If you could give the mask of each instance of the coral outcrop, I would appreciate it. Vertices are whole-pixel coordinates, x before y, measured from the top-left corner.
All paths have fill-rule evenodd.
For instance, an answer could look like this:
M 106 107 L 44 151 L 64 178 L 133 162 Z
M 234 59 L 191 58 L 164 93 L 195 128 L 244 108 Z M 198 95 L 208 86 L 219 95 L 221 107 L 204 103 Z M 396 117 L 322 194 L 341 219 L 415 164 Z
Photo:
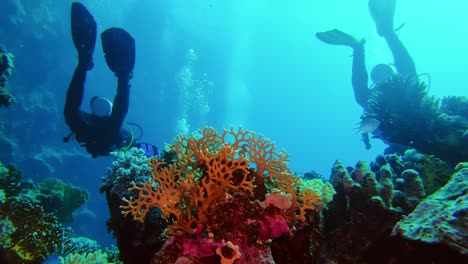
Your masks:
M 36 193 L 35 200 L 39 201 L 46 211 L 54 214 L 58 218 L 59 222 L 73 222 L 73 212 L 82 206 L 88 201 L 89 197 L 88 191 L 82 188 L 71 185 L 73 184 L 66 183 L 57 178 L 50 178 L 46 179 L 38 185 L 38 193 Z
M 50 255 L 55 252 L 55 250 L 63 241 L 63 231 L 55 216 L 45 212 L 40 205 L 34 204 L 28 200 L 15 197 L 9 197 L 0 204 L 0 219 L 2 219 L 0 225 L 2 229 L 2 236 L 6 236 L 2 246 L 5 252 L 0 255 L 7 263 L 40 263 Z
M 291 173 L 287 165 L 287 153 L 276 151 L 274 144 L 259 134 L 241 129 L 236 131 L 232 128 L 219 135 L 213 128 L 208 127 L 189 137 L 179 135 L 170 147 L 170 151 L 175 154 L 175 161 L 169 165 L 155 157 L 148 162 L 152 168 L 152 180 L 142 184 L 134 183 L 129 192 L 137 191 L 139 195 L 124 197 L 123 213 L 144 224 L 148 223 L 152 208 L 158 208 L 169 225 L 164 235 L 168 238 L 162 248 L 152 259 L 152 263 L 173 263 L 185 261 L 189 263 L 235 263 L 290 263 L 300 257 L 312 260 L 318 258 L 319 247 L 315 246 L 320 239 L 320 212 L 333 197 L 334 191 L 332 186 L 317 179 L 304 185 L 301 179 Z M 298 253 L 290 246 L 302 244 Z
M 447 164 L 433 156 L 421 154 L 414 150 L 407 150 L 404 156 L 392 155 L 379 155 L 371 164 L 360 160 L 353 169 L 337 161 L 333 165 L 330 181 L 337 192 L 324 214 L 324 236 L 328 238 L 323 243 L 322 260 L 337 263 L 393 263 L 401 261 L 427 263 L 459 263 L 467 254 L 448 247 L 443 243 L 461 243 L 466 249 L 467 218 L 466 187 L 466 164 L 457 166 L 458 171 L 444 188 L 440 188 L 450 177 L 446 176 L 454 169 L 449 169 Z M 436 192 L 427 198 L 426 186 Z M 416 240 L 422 240 L 430 238 L 435 242 L 422 243 Z
M 117 246 L 121 252 L 120 257 L 126 263 L 146 263 L 151 258 L 152 254 L 160 248 L 164 242 L 161 236 L 167 225 L 160 212 L 155 209 L 150 212 L 151 217 L 146 222 L 144 228 L 138 223 L 129 218 L 122 215 L 120 206 L 124 204 L 121 199 L 125 196 L 130 197 L 136 197 L 137 192 L 128 192 L 128 188 L 132 187 L 132 182 L 139 184 L 143 184 L 151 179 L 150 175 L 151 169 L 144 151 L 138 148 L 132 148 L 125 152 L 121 152 L 113 153 L 115 160 L 107 171 L 107 176 L 102 178 L 103 184 L 99 190 L 105 193 L 110 213 L 110 218 L 107 222 L 107 228 L 113 235 L 117 242 Z
M 31 179 L 25 180 L 21 179 L 21 173 L 12 166 L 4 166 L 0 161 L 0 263 L 19 264 L 29 264 L 42 263 L 50 258 L 58 260 L 57 254 L 70 257 L 61 260 L 69 264 L 71 260 L 76 260 L 81 256 L 85 257 L 100 250 L 96 242 L 88 238 L 76 236 L 71 228 L 66 228 L 60 223 L 71 221 L 73 211 L 85 203 L 90 195 L 86 190 L 72 185 L 55 178 L 46 179 L 41 184 L 35 184 Z M 99 258 L 103 261 L 98 263 L 117 263 L 118 253 L 111 249 L 106 249 L 107 259 Z M 51 260 L 46 263 L 58 263 Z M 85 261 L 80 263 L 90 263 Z
M 393 236 L 402 236 L 407 239 L 432 244 L 439 244 L 451 248 L 468 257 L 468 163 L 460 163 L 456 168 L 456 173 L 452 175 L 450 181 L 443 187 L 419 204 L 413 212 L 397 223 L 392 232 Z

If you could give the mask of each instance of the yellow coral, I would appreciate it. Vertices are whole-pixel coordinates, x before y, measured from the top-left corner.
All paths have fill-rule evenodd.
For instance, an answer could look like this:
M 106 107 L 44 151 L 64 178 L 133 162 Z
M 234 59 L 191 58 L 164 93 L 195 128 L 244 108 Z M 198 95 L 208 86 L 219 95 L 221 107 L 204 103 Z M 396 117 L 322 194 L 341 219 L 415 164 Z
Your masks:
M 302 183 L 304 189 L 310 189 L 316 192 L 320 195 L 323 205 L 325 205 L 330 202 L 332 201 L 333 197 L 336 193 L 331 183 L 322 181 L 321 179 L 314 179 L 310 180 L 303 180 Z
M 107 254 L 102 252 L 101 250 L 96 250 L 98 251 L 87 253 L 76 253 L 68 254 L 68 255 L 64 257 L 66 258 L 60 257 L 62 263 L 65 264 L 87 264 L 91 263 L 96 264 L 108 264 L 107 255 Z

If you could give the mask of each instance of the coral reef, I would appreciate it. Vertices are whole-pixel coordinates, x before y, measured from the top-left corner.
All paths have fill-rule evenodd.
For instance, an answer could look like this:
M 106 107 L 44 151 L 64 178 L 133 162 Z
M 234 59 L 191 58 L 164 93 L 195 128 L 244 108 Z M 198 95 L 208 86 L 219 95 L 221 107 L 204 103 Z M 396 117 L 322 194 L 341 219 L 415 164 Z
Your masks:
M 92 253 L 100 249 L 96 241 L 87 238 L 76 236 L 71 228 L 64 228 L 60 222 L 72 221 L 72 212 L 85 203 L 90 195 L 86 190 L 79 188 L 55 178 L 49 178 L 37 185 L 31 180 L 21 180 L 21 173 L 12 166 L 5 167 L 0 161 L 0 263 L 34 263 L 41 263 L 50 257 L 58 259 L 57 254 L 63 255 Z M 118 263 L 118 253 L 111 249 L 106 249 L 105 252 L 108 256 L 109 263 Z
M 143 228 L 136 222 L 122 215 L 120 206 L 124 205 L 122 199 L 125 195 L 129 197 L 136 197 L 137 192 L 128 192 L 128 188 L 132 187 L 132 181 L 141 184 L 147 182 L 151 179 L 150 175 L 151 169 L 144 151 L 138 148 L 132 148 L 125 152 L 121 152 L 113 153 L 115 160 L 107 171 L 107 176 L 102 178 L 103 184 L 99 191 L 106 193 L 106 198 L 110 212 L 110 218 L 107 222 L 107 229 L 110 230 L 117 241 L 117 246 L 121 252 L 120 257 L 126 263 L 134 262 L 139 263 L 146 263 L 155 251 L 161 247 L 164 241 L 161 236 L 167 225 L 158 209 L 152 210 L 151 216 Z M 169 158 L 171 156 L 163 151 L 162 155 Z
M 329 206 L 329 210 L 325 211 L 325 235 L 330 238 L 325 247 L 325 258 L 342 263 L 350 263 L 354 258 L 364 262 L 374 244 L 383 238 L 388 237 L 393 227 L 403 214 L 410 213 L 425 196 L 424 187 L 418 172 L 411 169 L 405 169 L 403 161 L 396 155 L 379 156 L 372 165 L 360 160 L 350 171 L 340 161 L 336 161 L 333 166 L 330 180 L 337 193 L 334 199 Z
M 466 107 L 465 99 L 459 98 L 443 99 L 443 107 L 440 107 L 440 101 L 427 94 L 427 85 L 413 78 L 396 75 L 376 85 L 368 101 L 367 115 L 380 121 L 378 132 L 374 133 L 375 137 L 381 138 L 386 143 L 402 145 L 408 148 L 414 148 L 425 154 L 432 154 L 454 166 L 468 157 L 468 118 L 454 108 L 461 105 Z
M 441 160 L 432 155 L 430 156 L 424 156 L 421 162 L 417 162 L 413 164 L 415 170 L 419 172 L 421 177 L 423 181 L 425 192 L 426 190 L 426 195 L 430 195 L 446 184 L 453 173 L 454 172 L 453 168 Z
M 167 164 L 155 157 L 148 162 L 152 168 L 152 180 L 142 184 L 134 183 L 129 192 L 137 191 L 139 195 L 124 197 L 123 213 L 144 224 L 150 221 L 152 208 L 158 208 L 169 225 L 164 235 L 169 238 L 161 249 L 151 260 L 155 263 L 174 263 L 178 261 L 190 261 L 190 263 L 210 263 L 214 261 L 225 263 L 291 263 L 298 255 L 312 260 L 318 258 L 319 247 L 315 246 L 320 238 L 320 212 L 333 197 L 334 191 L 332 185 L 315 180 L 304 185 L 300 178 L 293 175 L 287 166 L 287 153 L 277 152 L 273 143 L 256 133 L 240 129 L 236 131 L 232 128 L 219 135 L 213 128 L 207 127 L 192 136 L 179 135 L 170 147 L 171 151 L 175 153 L 175 163 Z M 285 240 L 300 246 L 300 253 L 293 254 L 294 250 Z
M 366 162 L 361 161 L 356 164 L 355 168 L 349 171 L 340 161 L 335 161 L 332 169 L 330 181 L 336 190 L 336 195 L 324 213 L 324 236 L 328 238 L 324 242 L 322 254 L 322 263 L 362 263 L 366 263 L 366 255 L 370 252 L 373 245 L 383 238 L 389 235 L 394 225 L 400 218 L 402 214 L 401 209 L 394 208 L 393 201 L 394 191 L 392 175 L 387 166 L 383 165 L 379 171 L 379 177 L 372 171 Z
M 18 195 L 21 190 L 21 172 L 17 170 L 16 169 L 13 165 L 5 166 L 1 161 L 0 163 L 0 189 L 4 191 L 6 195 L 10 196 L 14 196 Z
M 10 197 L 0 204 L 0 219 L 2 219 L 2 230 L 6 227 L 8 231 L 1 235 L 9 234 L 4 247 L 5 252 L 2 253 L 2 257 L 9 263 L 41 263 L 49 255 L 55 252 L 55 248 L 63 242 L 63 230 L 55 217 L 51 214 L 44 212 L 41 206 L 32 203 L 28 200 L 14 197 Z
M 32 203 L 41 205 L 45 212 L 52 213 L 57 217 L 59 222 L 72 222 L 72 213 L 86 203 L 89 197 L 89 193 L 84 189 L 65 183 L 59 179 L 55 178 L 48 178 L 39 184 L 35 184 L 32 180 L 22 181 L 21 178 L 21 173 L 12 166 L 6 167 L 0 162 L 0 189 L 4 190 L 5 194 L 9 197 L 17 197 L 28 200 Z
M 468 256 L 468 163 L 460 163 L 456 168 L 456 173 L 452 175 L 450 181 L 443 187 L 419 204 L 413 212 L 397 223 L 393 230 L 393 236 L 402 236 L 411 240 L 432 244 L 440 244 L 452 248 L 462 254 Z
M 122 199 L 127 192 L 128 188 L 131 187 L 131 183 L 134 182 L 140 183 L 148 181 L 151 170 L 150 166 L 148 164 L 148 160 L 143 149 L 137 148 L 134 147 L 125 152 L 120 151 L 111 153 L 115 158 L 115 160 L 107 171 L 107 177 L 102 177 L 103 184 L 100 189 L 100 193 L 105 192 L 117 196 L 117 198 Z
M 468 179 L 465 175 L 452 176 L 451 182 L 444 187 L 437 191 L 446 182 L 447 176 L 454 169 L 447 169 L 447 164 L 431 155 L 419 154 L 415 149 L 406 151 L 404 156 L 392 155 L 379 155 L 370 165 L 366 162 L 358 161 L 354 168 L 347 167 L 339 161 L 334 162 L 330 180 L 337 192 L 324 214 L 324 236 L 327 237 L 322 247 L 322 262 L 347 263 L 394 263 L 399 261 L 429 263 L 456 263 L 463 259 L 468 259 L 468 255 L 446 247 L 441 243 L 437 244 L 422 244 L 416 241 L 417 237 L 426 235 L 430 237 L 438 232 L 428 230 L 437 227 L 434 223 L 440 224 L 442 229 L 449 224 L 444 224 L 445 219 L 451 224 L 458 226 L 457 233 L 462 236 L 466 232 L 466 206 L 463 198 L 456 198 L 466 194 L 466 186 L 458 181 L 453 181 L 454 177 L 460 179 Z M 390 236 L 396 232 L 396 223 L 403 223 L 412 232 L 406 231 L 409 235 Z M 447 202 L 439 202 L 437 209 L 432 210 L 424 203 L 437 203 L 433 197 Z M 425 200 L 427 194 L 425 186 L 436 192 Z M 406 223 L 406 219 L 419 210 L 417 214 Z M 453 238 L 457 241 L 463 241 L 467 238 Z M 443 213 L 439 214 L 443 207 L 448 210 Z M 466 173 L 466 168 L 457 173 Z M 457 169 L 462 169 L 463 165 L 459 165 Z M 442 199 L 440 192 L 446 196 Z M 458 188 L 452 188 L 455 183 Z M 426 178 L 430 183 L 425 183 Z M 443 239 L 441 234 L 438 238 Z M 410 234 L 414 235 L 414 240 Z
M 418 152 L 414 149 L 409 149 L 405 151 L 403 156 L 400 156 L 392 154 L 383 156 L 379 155 L 371 165 L 373 171 L 377 171 L 384 165 L 388 165 L 393 173 L 396 175 L 402 175 L 403 171 L 407 169 L 412 169 L 418 172 L 423 184 L 426 195 L 430 195 L 446 184 L 450 177 L 454 172 L 453 168 L 442 160 L 432 155 L 425 155 Z M 404 179 L 400 177 L 396 177 L 396 186 L 400 186 L 404 181 Z
M 53 213 L 57 217 L 59 222 L 72 222 L 73 220 L 72 213 L 86 203 L 89 198 L 89 193 L 85 189 L 74 186 L 56 178 L 48 178 L 39 184 L 37 189 L 39 192 L 34 199 L 40 202 L 46 212 Z
M 97 264 L 107 264 L 108 262 L 108 257 L 106 253 L 101 251 L 102 250 L 95 250 L 97 251 L 86 253 L 75 253 L 69 254 L 63 258 L 63 257 L 60 258 L 63 264 L 86 264 L 90 263 Z
M 11 75 L 14 67 L 13 60 L 13 55 L 5 50 L 5 49 L 0 43 L 0 107 L 9 107 L 16 99 L 9 93 L 7 89 L 8 79 Z

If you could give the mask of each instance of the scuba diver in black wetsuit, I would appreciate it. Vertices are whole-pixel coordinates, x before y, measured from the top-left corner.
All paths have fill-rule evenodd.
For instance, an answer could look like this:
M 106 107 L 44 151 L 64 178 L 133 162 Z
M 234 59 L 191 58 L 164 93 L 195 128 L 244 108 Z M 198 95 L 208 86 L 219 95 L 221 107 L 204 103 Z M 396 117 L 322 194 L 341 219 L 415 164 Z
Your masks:
M 91 101 L 92 114 L 85 112 L 80 108 L 83 99 L 85 79 L 88 71 L 93 68 L 93 55 L 96 39 L 96 22 L 84 5 L 74 2 L 71 9 L 71 29 L 73 41 L 78 53 L 78 64 L 75 70 L 67 92 L 64 113 L 66 122 L 73 133 L 63 139 L 66 143 L 74 133 L 77 141 L 81 143 L 93 157 L 108 155 L 112 151 L 124 147 L 128 148 L 133 144 L 131 132 L 123 128 L 123 123 L 129 107 L 130 82 L 135 61 L 135 41 L 128 32 L 119 28 L 109 28 L 101 34 L 103 49 L 108 66 L 114 72 L 118 79 L 117 91 L 113 104 L 107 99 L 95 96 Z
M 400 75 L 418 78 L 414 62 L 407 50 L 396 34 L 393 27 L 393 19 L 395 10 L 396 0 L 369 0 L 368 4 L 370 13 L 376 25 L 377 33 L 385 39 L 393 55 L 395 68 Z M 317 32 L 316 37 L 327 44 L 348 46 L 353 49 L 352 80 L 353 89 L 356 102 L 366 111 L 368 100 L 371 94 L 371 89 L 368 84 L 368 74 L 365 63 L 364 40 L 360 41 L 348 34 L 339 30 L 336 29 L 324 32 Z M 387 64 L 378 64 L 371 70 L 371 78 L 374 84 L 378 83 L 393 75 L 393 69 Z M 370 148 L 369 138 L 367 131 L 361 134 L 367 149 Z M 367 121 L 364 114 L 361 123 Z
M 396 70 L 401 75 L 418 77 L 417 75 L 414 62 L 407 50 L 396 34 L 393 28 L 393 18 L 395 10 L 395 4 L 396 0 L 369 0 L 369 9 L 372 17 L 376 25 L 378 34 L 385 39 L 392 53 Z M 367 102 L 371 93 L 368 83 L 368 75 L 365 64 L 364 40 L 360 41 L 348 34 L 339 30 L 336 29 L 324 32 L 319 32 L 315 35 L 318 39 L 328 44 L 348 46 L 353 49 L 352 82 L 356 101 L 365 109 L 367 108 Z M 388 64 L 378 64 L 372 69 L 371 78 L 375 84 L 394 74 L 393 70 Z
M 93 68 L 93 55 L 96 39 L 96 22 L 84 5 L 74 2 L 71 9 L 71 28 L 73 41 L 78 53 L 78 64 L 75 70 L 67 92 L 64 113 L 65 119 L 72 132 L 63 140 L 67 142 L 74 133 L 77 140 L 94 157 L 107 155 L 112 151 L 134 147 L 143 148 L 146 156 L 150 157 L 159 155 L 159 151 L 156 146 L 146 143 L 136 143 L 131 130 L 127 125 L 128 129 L 123 128 L 124 120 L 129 108 L 130 81 L 135 62 L 135 41 L 128 32 L 119 28 L 111 28 L 101 33 L 102 45 L 108 67 L 113 71 L 118 79 L 117 92 L 113 102 L 101 97 L 95 96 L 90 101 L 92 113 L 83 112 L 80 108 L 83 98 L 85 81 L 87 72 Z

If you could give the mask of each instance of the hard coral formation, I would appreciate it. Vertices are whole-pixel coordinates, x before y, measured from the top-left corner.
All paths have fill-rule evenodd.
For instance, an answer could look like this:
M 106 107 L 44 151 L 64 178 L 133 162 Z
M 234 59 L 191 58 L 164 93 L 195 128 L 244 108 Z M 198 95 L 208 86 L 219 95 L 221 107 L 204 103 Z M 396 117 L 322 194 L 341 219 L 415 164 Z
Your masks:
M 50 178 L 46 179 L 38 185 L 39 194 L 34 198 L 39 201 L 46 211 L 54 214 L 58 218 L 59 222 L 72 222 L 73 220 L 72 213 L 87 202 L 89 198 L 89 194 L 88 191 L 82 188 L 71 185 L 73 184 L 66 183 L 57 178 Z
M 41 184 L 35 184 L 32 180 L 22 181 L 21 178 L 21 172 L 16 169 L 12 164 L 6 167 L 0 162 L 0 189 L 4 192 L 7 197 L 19 197 L 28 200 L 32 203 L 40 205 L 48 213 L 52 213 L 58 218 L 59 222 L 72 222 L 72 213 L 86 202 L 89 198 L 89 194 L 86 190 L 64 182 L 56 178 L 45 179 Z
M 457 262 L 461 259 L 468 259 L 468 255 L 464 253 L 465 257 L 442 244 L 450 242 L 436 242 L 440 244 L 423 244 L 415 241 L 419 237 L 436 237 L 441 240 L 465 241 L 467 231 L 466 220 L 466 203 L 464 199 L 468 187 L 460 183 L 461 179 L 466 183 L 467 175 L 457 175 L 459 180 L 455 189 L 453 175 L 451 182 L 434 194 L 426 198 L 425 185 L 435 192 L 446 180 L 447 174 L 454 169 L 447 169 L 447 164 L 433 156 L 421 154 L 414 150 L 406 150 L 404 157 L 395 154 L 380 155 L 369 165 L 363 161 L 358 161 L 353 169 L 338 161 L 334 163 L 330 180 L 337 192 L 324 214 L 324 234 L 327 238 L 323 246 L 322 253 L 323 261 L 339 263 L 392 263 L 400 261 L 415 261 L 435 263 Z M 395 231 L 394 227 L 399 220 L 404 228 L 403 232 L 409 235 L 389 236 Z M 447 231 L 448 237 L 444 237 L 441 233 L 451 225 L 457 226 Z M 466 173 L 466 168 L 459 164 L 459 174 Z M 414 217 L 410 218 L 403 215 L 412 215 L 418 212 Z M 438 200 L 444 201 L 435 206 Z M 443 192 L 444 198 L 438 192 Z M 440 230 L 434 231 L 440 226 Z M 429 205 L 424 205 L 428 201 Z
M 132 148 L 127 151 L 114 153 L 115 160 L 110 168 L 107 169 L 107 177 L 102 178 L 103 184 L 100 189 L 101 192 L 105 192 L 108 205 L 110 212 L 110 218 L 107 222 L 107 228 L 117 240 L 117 245 L 121 253 L 120 256 L 123 261 L 127 263 L 131 262 L 140 263 L 146 263 L 155 251 L 161 247 L 163 242 L 161 236 L 163 231 L 167 225 L 158 209 L 151 210 L 144 229 L 136 222 L 122 216 L 120 206 L 124 205 L 122 199 L 124 195 L 128 197 L 136 197 L 137 192 L 128 192 L 128 188 L 132 187 L 132 181 L 141 184 L 147 182 L 151 179 L 150 175 L 151 169 L 144 151 L 138 148 Z
M 418 171 L 423 181 L 424 186 L 427 196 L 435 192 L 447 183 L 454 171 L 452 166 L 449 165 L 442 160 L 432 155 L 425 155 L 418 161 L 412 162 L 406 165 L 414 167 L 414 169 Z
M 5 194 L 9 196 L 14 196 L 18 195 L 21 190 L 21 172 L 16 169 L 13 165 L 5 166 L 1 161 L 0 164 L 0 189 L 4 190 Z
M 110 168 L 107 169 L 107 177 L 102 178 L 103 182 L 104 182 L 100 189 L 100 192 L 108 192 L 113 195 L 116 195 L 120 200 L 127 193 L 127 189 L 130 187 L 132 182 L 142 183 L 148 181 L 150 177 L 151 168 L 148 164 L 148 160 L 143 149 L 134 147 L 125 152 L 121 151 L 112 154 L 115 156 L 115 160 Z
M 323 258 L 330 262 L 341 263 L 373 263 L 370 259 L 375 246 L 389 236 L 393 227 L 401 217 L 403 213 L 410 213 L 417 203 L 411 207 L 406 205 L 410 199 L 409 195 L 416 196 L 421 199 L 422 182 L 417 173 L 411 174 L 411 178 L 398 187 L 398 179 L 404 167 L 395 156 L 381 157 L 371 166 L 366 162 L 362 161 L 357 162 L 356 166 L 348 171 L 345 165 L 339 161 L 335 161 L 333 166 L 330 180 L 336 191 L 336 195 L 324 213 L 325 228 L 324 235 L 328 238 L 323 248 Z M 397 170 L 392 169 L 393 164 Z
M 292 174 L 287 165 L 287 153 L 277 152 L 274 145 L 260 134 L 240 129 L 236 132 L 232 128 L 219 135 L 213 128 L 207 127 L 196 136 L 178 136 L 171 146 L 171 151 L 175 153 L 175 162 L 168 165 L 154 157 L 149 163 L 152 168 L 152 180 L 142 184 L 133 184 L 129 191 L 138 191 L 138 197 L 124 198 L 123 214 L 130 215 L 139 222 L 146 223 L 151 208 L 158 207 L 170 224 L 165 234 L 173 237 L 168 240 L 162 250 L 152 259 L 156 263 L 173 263 L 183 254 L 195 263 L 221 258 L 215 252 L 227 252 L 229 257 L 222 253 L 221 259 L 228 263 L 232 260 L 232 249 L 239 247 L 239 258 L 236 263 L 273 263 L 270 245 L 276 239 L 284 236 L 292 237 L 296 231 L 309 225 L 318 225 L 308 221 L 323 208 L 335 191 L 329 184 L 315 184 L 319 190 L 303 185 L 300 179 Z M 233 245 L 227 248 L 225 242 Z M 302 253 L 307 255 L 312 254 L 308 251 Z M 267 198 L 268 202 L 259 203 Z
M 416 209 L 406 217 L 397 223 L 393 230 L 393 235 L 398 236 L 402 236 L 408 239 L 431 244 L 440 244 L 454 249 L 463 255 L 468 256 L 468 173 L 468 163 L 461 163 L 456 168 L 457 172 L 453 174 L 450 180 L 447 184 L 418 205 Z
M 34 204 L 27 200 L 14 197 L 10 197 L 0 204 L 0 219 L 5 219 L 2 222 L 3 228 L 9 225 L 7 243 L 4 247 L 5 252 L 2 253 L 4 259 L 11 263 L 41 263 L 49 255 L 55 252 L 55 249 L 62 243 L 63 235 L 63 230 L 54 215 L 44 212 L 41 206 Z M 7 220 L 10 224 L 6 225 Z
M 96 264 L 108 264 L 108 257 L 106 253 L 100 250 L 97 250 L 93 252 L 83 253 L 76 253 L 68 254 L 68 255 L 64 257 L 60 257 L 61 261 L 62 264 L 87 264 L 91 263 Z

